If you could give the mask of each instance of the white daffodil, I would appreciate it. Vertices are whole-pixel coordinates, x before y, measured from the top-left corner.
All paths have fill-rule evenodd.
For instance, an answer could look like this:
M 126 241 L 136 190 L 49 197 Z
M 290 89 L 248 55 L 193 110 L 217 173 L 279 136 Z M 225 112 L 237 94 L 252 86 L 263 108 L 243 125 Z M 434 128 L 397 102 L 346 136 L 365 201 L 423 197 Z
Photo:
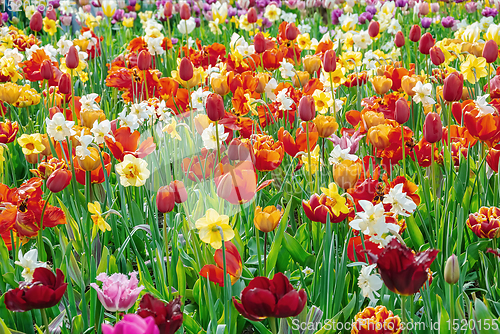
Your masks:
M 345 160 L 357 161 L 358 157 L 354 154 L 350 154 L 350 147 L 346 148 L 347 149 L 342 149 L 340 145 L 336 145 L 332 151 L 331 150 L 330 156 L 328 160 L 331 165 L 339 164 L 340 163 Z
M 95 93 L 85 95 L 81 96 L 80 100 L 81 106 L 81 110 L 86 110 L 84 111 L 93 110 L 100 110 L 100 107 L 96 101 L 99 95 Z
M 403 183 L 401 183 L 390 189 L 388 194 L 384 197 L 383 204 L 392 204 L 391 212 L 395 214 L 408 217 L 416 210 L 417 206 L 413 201 L 413 200 L 406 195 L 406 192 L 403 192 Z
M 436 103 L 436 101 L 430 97 L 430 96 L 432 92 L 432 84 L 430 83 L 423 84 L 419 80 L 413 89 L 415 93 L 413 99 L 415 103 L 421 103 L 425 106 L 431 105 Z
M 279 63 L 281 64 L 280 68 L 279 68 L 282 78 L 287 79 L 285 78 L 290 78 L 294 76 L 295 76 L 295 72 L 293 64 L 289 63 L 286 59 Z
M 33 279 L 33 273 L 36 268 L 43 267 L 47 267 L 47 263 L 37 261 L 38 253 L 37 249 L 33 249 L 29 251 L 25 254 L 23 254 L 21 249 L 19 249 L 18 256 L 18 261 L 15 261 L 15 264 L 20 266 L 24 268 L 23 272 L 21 274 L 26 282 L 31 282 Z
M 202 139 L 204 144 L 205 149 L 217 149 L 218 145 L 217 144 L 217 139 L 219 142 L 219 146 L 221 146 L 223 141 L 224 141 L 228 138 L 229 134 L 224 132 L 224 125 L 220 124 L 217 125 L 218 133 L 218 139 L 217 136 L 217 132 L 215 127 L 213 123 L 212 123 L 203 131 L 202 135 Z
M 482 116 L 488 114 L 494 114 L 496 110 L 494 107 L 489 104 L 486 100 L 489 96 L 489 94 L 487 94 L 482 96 L 478 96 L 476 100 L 474 100 L 476 106 L 479 110 L 479 115 Z
M 75 154 L 81 159 L 83 159 L 91 154 L 90 149 L 89 151 L 88 147 L 92 142 L 95 138 L 91 135 L 85 135 L 84 131 L 82 128 L 80 136 L 76 136 L 80 143 L 80 145 L 75 148 Z
M 111 124 L 109 120 L 103 120 L 103 121 L 99 123 L 98 120 L 95 120 L 92 127 L 91 132 L 93 133 L 94 137 L 94 141 L 98 144 L 103 144 L 104 142 L 104 137 L 108 135 L 111 131 Z
M 372 270 L 376 267 L 376 263 L 368 266 L 364 265 L 361 270 L 358 279 L 358 286 L 361 290 L 362 295 L 366 298 L 368 298 L 373 301 L 375 297 L 380 295 L 376 292 L 381 289 L 383 285 L 383 282 L 379 275 L 375 274 L 371 274 Z
M 62 113 L 57 113 L 51 118 L 53 119 L 46 118 L 47 130 L 47 134 L 56 141 L 62 141 L 74 135 L 76 132 L 72 129 L 74 125 L 75 121 L 67 121 Z

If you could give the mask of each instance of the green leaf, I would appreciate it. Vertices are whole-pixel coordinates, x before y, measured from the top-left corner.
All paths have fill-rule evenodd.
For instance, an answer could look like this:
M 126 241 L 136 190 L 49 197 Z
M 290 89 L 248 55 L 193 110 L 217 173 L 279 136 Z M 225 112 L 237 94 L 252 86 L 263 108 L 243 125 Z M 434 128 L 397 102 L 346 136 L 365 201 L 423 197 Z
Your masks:
M 267 268 L 266 277 L 273 270 L 276 264 L 279 253 L 281 248 L 283 236 L 285 230 L 287 226 L 288 218 L 291 208 L 291 202 L 289 202 L 283 215 L 280 222 L 268 256 L 267 259 Z
M 424 238 L 413 216 L 409 216 L 406 220 L 407 225 L 411 240 L 413 244 L 415 249 L 420 249 L 421 246 L 425 243 Z
M 178 285 L 179 293 L 181 297 L 183 301 L 185 297 L 186 287 L 186 277 L 185 272 L 184 265 L 182 261 L 178 261 L 177 264 L 176 269 Z
M 103 272 L 106 272 L 107 268 L 109 251 L 107 247 L 105 246 L 104 245 L 103 250 L 101 256 L 101 260 L 98 266 L 96 274 L 97 275 Z
M 476 326 L 476 330 L 480 334 L 493 334 L 498 333 L 498 320 L 492 316 L 491 312 L 490 312 L 485 304 L 478 298 L 476 298 L 475 303 L 474 315 L 475 319 Z M 496 331 L 492 328 L 496 325 Z

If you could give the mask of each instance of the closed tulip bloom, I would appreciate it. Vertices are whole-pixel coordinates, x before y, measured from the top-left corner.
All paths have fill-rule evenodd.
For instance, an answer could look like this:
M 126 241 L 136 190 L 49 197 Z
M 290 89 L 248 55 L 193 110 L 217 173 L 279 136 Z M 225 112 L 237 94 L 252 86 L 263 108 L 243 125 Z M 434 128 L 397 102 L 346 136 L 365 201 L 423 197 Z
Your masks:
M 308 72 L 311 76 L 312 75 L 320 69 L 321 65 L 321 58 L 315 55 L 309 55 L 303 58 L 303 62 L 304 70 Z
M 91 283 L 90 286 L 96 290 L 98 298 L 106 310 L 110 312 L 124 312 L 129 310 L 135 303 L 140 293 L 145 288 L 143 286 L 138 287 L 137 272 L 132 272 L 129 279 L 127 275 L 119 273 L 116 273 L 109 276 L 105 273 L 99 274 L 95 279 L 103 283 L 101 288 L 95 283 Z
M 423 131 L 425 140 L 430 143 L 435 143 L 441 140 L 443 131 L 442 130 L 442 123 L 440 117 L 437 113 L 431 112 L 426 116 L 423 127 Z
M 299 108 L 299 117 L 304 121 L 310 121 L 314 119 L 316 115 L 315 105 L 315 101 L 313 97 L 309 95 L 305 95 L 301 99 L 300 98 L 298 110 Z
M 430 58 L 432 62 L 435 66 L 439 66 L 444 63 L 445 59 L 445 57 L 443 52 L 440 47 L 434 46 L 430 49 Z
M 74 45 L 70 46 L 70 47 L 65 60 L 67 68 L 72 69 L 74 69 L 78 67 L 79 63 L 79 56 L 78 51 Z
M 101 164 L 99 152 L 96 147 L 88 147 L 90 154 L 84 157 L 77 156 L 77 160 L 80 167 L 82 169 L 86 171 L 93 171 L 101 167 Z
M 278 209 L 274 206 L 268 206 L 263 209 L 258 205 L 255 210 L 254 221 L 255 226 L 259 231 L 266 232 L 270 232 L 274 230 L 278 225 L 280 221 L 283 211 Z
M 336 69 L 336 54 L 334 50 L 327 50 L 324 55 L 323 62 L 323 67 L 324 71 L 330 73 L 330 72 L 334 72 Z
M 165 304 L 165 303 L 149 294 L 145 294 L 142 298 L 136 314 L 145 319 L 152 317 L 159 329 L 160 334 L 173 334 L 181 327 L 183 320 L 183 314 L 181 310 L 181 301 L 179 296 L 170 302 Z
M 380 23 L 376 21 L 371 21 L 368 27 L 368 32 L 369 36 L 373 38 L 377 36 L 379 33 L 380 27 Z
M 295 25 L 295 23 L 289 23 L 286 25 L 285 32 L 285 37 L 289 40 L 295 40 L 299 34 L 300 33 L 298 28 Z
M 157 192 L 156 201 L 157 208 L 159 212 L 166 213 L 173 211 L 173 210 L 175 206 L 175 197 L 174 193 L 171 188 L 170 185 L 166 185 L 159 188 Z
M 405 44 L 405 38 L 402 32 L 400 31 L 398 31 L 395 36 L 395 45 L 399 48 L 403 47 Z
M 260 54 L 265 52 L 266 50 L 266 41 L 264 35 L 260 32 L 254 36 L 254 48 L 256 53 Z
M 43 79 L 46 80 L 50 80 L 54 78 L 54 72 L 52 68 L 52 64 L 51 61 L 46 59 L 46 60 L 43 61 L 40 68 L 40 73 Z
M 67 73 L 63 73 L 60 78 L 58 84 L 58 89 L 61 94 L 70 94 L 71 92 L 71 79 L 69 74 Z
M 257 13 L 254 7 L 252 7 L 248 10 L 247 15 L 247 19 L 248 23 L 253 24 L 257 22 Z
M 338 124 L 334 116 L 332 116 L 318 115 L 313 121 L 316 126 L 318 133 L 319 137 L 323 138 L 327 138 L 334 134 L 335 132 L 338 128 Z
M 410 30 L 409 37 L 409 39 L 413 42 L 417 42 L 420 40 L 421 34 L 421 30 L 420 26 L 416 25 L 413 25 Z
M 493 40 L 488 40 L 485 44 L 482 53 L 482 57 L 484 57 L 485 58 L 487 63 L 492 63 L 496 61 L 498 57 L 498 47 L 497 43 Z
M 10 82 L 5 82 L 7 83 L 0 84 L 0 100 L 12 105 L 13 104 L 18 101 L 22 91 L 22 87 L 14 83 Z
M 444 273 L 444 277 L 445 281 L 449 284 L 455 284 L 459 281 L 460 273 L 460 269 L 459 265 L 458 258 L 455 254 L 452 254 L 448 259 L 445 266 Z
M 190 8 L 188 4 L 187 3 L 183 3 L 180 9 L 180 18 L 183 20 L 188 20 L 191 16 Z
M 419 51 L 423 54 L 429 54 L 430 52 L 431 47 L 433 47 L 435 43 L 435 41 L 431 34 L 432 33 L 427 32 L 420 38 L 419 47 Z
M 57 193 L 63 190 L 70 184 L 72 176 L 72 172 L 67 169 L 66 169 L 61 168 L 54 171 L 47 180 L 46 184 L 48 189 L 53 193 Z
M 30 20 L 30 24 L 29 25 L 31 30 L 37 32 L 41 31 L 43 27 L 43 18 L 41 13 L 37 10 L 35 10 L 35 12 L 32 16 Z
M 173 7 L 172 2 L 168 1 L 165 3 L 164 10 L 164 15 L 166 18 L 170 18 L 172 17 Z
M 125 314 L 122 320 L 117 322 L 114 327 L 108 324 L 102 324 L 102 334 L 121 334 L 125 333 L 144 334 L 160 334 L 160 331 L 153 317 L 143 318 L 139 315 L 135 314 Z
M 305 86 L 308 82 L 310 78 L 310 77 L 309 73 L 305 71 L 297 71 L 295 75 L 290 79 L 292 79 L 292 83 L 295 88 L 300 88 Z
M 447 76 L 444 81 L 443 90 L 443 99 L 448 102 L 459 101 L 463 95 L 464 79 L 463 75 L 459 72 L 453 72 Z
M 392 80 L 384 76 L 375 76 L 372 80 L 372 85 L 377 94 L 382 95 L 383 95 L 388 92 L 391 88 L 393 83 Z
M 57 21 L 57 15 L 55 9 L 53 7 L 49 7 L 48 9 L 47 7 L 46 16 L 47 18 L 54 21 Z
M 428 14 L 429 14 L 429 4 L 426 2 L 422 2 L 419 6 L 419 14 L 424 16 Z
M 340 163 L 333 166 L 333 177 L 336 184 L 343 189 L 346 190 L 354 186 L 358 180 L 361 174 L 363 169 L 361 163 L 350 161 L 352 160 L 345 160 Z
M 148 70 L 151 66 L 151 54 L 146 50 L 142 50 L 139 54 L 137 60 L 137 65 L 139 69 L 139 70 L 143 71 L 144 70 Z
M 401 97 L 396 101 L 395 114 L 395 119 L 399 124 L 403 124 L 407 122 L 409 120 L 410 114 L 410 109 L 407 101 L 405 98 Z
M 207 115 L 211 121 L 218 121 L 224 118 L 225 113 L 224 102 L 223 98 L 218 94 L 212 93 L 207 97 L 206 104 L 206 109 Z
M 191 62 L 188 58 L 184 57 L 181 61 L 179 67 L 179 75 L 182 81 L 188 81 L 193 77 L 194 73 L 193 66 Z
M 175 180 L 170 183 L 171 190 L 173 191 L 174 195 L 175 202 L 178 204 L 185 202 L 187 199 L 187 192 L 185 186 L 183 182 L 179 180 Z

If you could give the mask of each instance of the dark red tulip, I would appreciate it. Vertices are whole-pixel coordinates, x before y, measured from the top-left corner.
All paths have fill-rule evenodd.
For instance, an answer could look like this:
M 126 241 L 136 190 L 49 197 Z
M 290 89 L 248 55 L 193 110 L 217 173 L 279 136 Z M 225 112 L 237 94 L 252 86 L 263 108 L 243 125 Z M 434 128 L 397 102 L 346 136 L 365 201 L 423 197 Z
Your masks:
M 327 50 L 324 55 L 323 60 L 323 68 L 325 72 L 334 72 L 336 69 L 336 54 L 334 50 Z
M 171 188 L 170 185 L 166 185 L 159 188 L 157 194 L 156 201 L 157 207 L 159 212 L 166 213 L 170 212 L 174 209 L 175 205 L 175 197 L 174 193 Z
M 56 275 L 50 270 L 46 268 L 40 267 L 35 269 L 33 276 L 33 280 L 31 283 L 25 282 L 21 282 L 18 288 L 10 290 L 4 294 L 6 308 L 11 311 L 20 312 L 25 312 L 34 309 L 43 309 L 52 307 L 58 304 L 65 292 L 67 287 L 67 283 L 64 283 L 65 276 L 60 269 L 56 269 Z
M 377 36 L 379 34 L 380 28 L 380 23 L 376 21 L 371 21 L 368 27 L 368 32 L 369 36 L 373 38 Z
M 57 21 L 57 15 L 55 9 L 53 7 L 49 7 L 46 12 L 46 16 L 49 20 L 50 19 L 54 21 Z
M 151 66 L 151 55 L 148 50 L 142 50 L 139 54 L 137 60 L 137 65 L 139 69 L 140 70 L 145 71 L 143 70 L 148 70 Z
M 286 25 L 285 32 L 285 37 L 289 40 L 295 40 L 299 34 L 300 33 L 299 29 L 295 26 L 295 23 L 289 23 Z
M 304 121 L 310 121 L 314 119 L 316 115 L 315 105 L 315 101 L 313 97 L 310 95 L 305 95 L 300 99 L 298 108 L 299 110 L 299 117 Z
M 271 281 L 266 277 L 256 277 L 250 281 L 249 285 L 241 292 L 241 302 L 237 301 L 233 296 L 233 302 L 235 307 L 242 316 L 252 321 L 260 321 L 268 317 L 279 318 L 295 317 L 301 313 L 307 302 L 307 295 L 305 290 L 296 291 L 290 283 L 287 277 L 281 273 L 276 273 Z
M 172 3 L 168 1 L 165 3 L 164 10 L 164 14 L 165 18 L 170 18 L 172 17 L 173 7 Z
M 71 171 L 61 168 L 56 170 L 51 174 L 47 180 L 46 184 L 48 189 L 53 193 L 57 193 L 63 190 L 69 185 L 71 181 L 72 175 Z
M 63 94 L 70 94 L 71 92 L 71 78 L 69 74 L 65 73 L 63 73 L 60 78 L 58 84 L 58 88 L 60 93 Z
M 78 67 L 79 63 L 79 56 L 78 51 L 74 45 L 70 46 L 70 47 L 66 56 L 65 63 L 66 61 L 66 67 L 70 69 L 74 69 Z
M 247 19 L 248 23 L 252 24 L 256 23 L 258 18 L 257 17 L 257 13 L 255 8 L 254 7 L 250 7 L 247 13 Z
M 425 140 L 431 144 L 440 141 L 442 138 L 442 124 L 439 114 L 433 112 L 428 113 L 424 122 L 423 128 L 423 132 Z
M 492 63 L 496 61 L 498 57 L 498 47 L 497 43 L 493 40 L 488 40 L 485 44 L 483 50 L 482 55 L 486 60 L 487 63 Z
M 183 3 L 180 9 L 180 18 L 184 20 L 188 20 L 191 16 L 190 8 L 188 4 L 187 3 Z
M 183 182 L 179 180 L 175 180 L 170 183 L 171 190 L 173 191 L 174 195 L 175 202 L 178 204 L 185 202 L 187 199 L 187 192 L 185 186 Z
M 395 119 L 399 124 L 403 124 L 407 122 L 410 116 L 410 109 L 407 101 L 405 98 L 401 97 L 396 101 L 395 112 Z
M 38 32 L 42 30 L 43 26 L 43 18 L 40 12 L 36 10 L 34 14 L 32 16 L 30 20 L 30 29 L 33 31 Z
M 141 318 L 153 317 L 157 326 L 158 326 L 160 334 L 173 334 L 181 327 L 183 320 L 183 314 L 181 310 L 181 301 L 179 296 L 170 302 L 165 304 L 165 303 L 149 294 L 145 294 L 141 299 L 137 313 Z
M 40 73 L 43 79 L 45 80 L 49 80 L 53 79 L 54 75 L 54 71 L 53 70 L 51 61 L 46 59 L 46 60 L 43 61 L 40 68 Z
M 404 46 L 405 44 L 405 38 L 402 32 L 400 31 L 398 31 L 395 36 L 395 45 L 400 48 Z
M 413 25 L 410 30 L 409 37 L 409 39 L 413 42 L 417 42 L 420 40 L 421 34 L 421 30 L 420 26 L 416 25 Z
M 211 121 L 218 121 L 224 118 L 225 113 L 224 102 L 223 98 L 218 94 L 212 93 L 207 97 L 206 104 L 206 109 L 207 115 Z
M 188 58 L 184 57 L 181 61 L 179 67 L 179 74 L 180 78 L 184 81 L 188 81 L 193 78 L 193 66 L 191 62 Z
M 462 73 L 458 72 L 452 72 L 445 78 L 443 88 L 443 99 L 448 102 L 457 101 L 461 99 L 463 93 L 464 79 Z
M 439 250 L 429 249 L 424 252 L 414 254 L 411 249 L 399 243 L 398 239 L 393 239 L 385 248 L 378 257 L 370 253 L 367 254 L 375 261 L 381 277 L 388 289 L 393 292 L 405 296 L 409 296 L 417 293 L 429 278 L 429 268 L 439 252 Z
M 256 53 L 260 54 L 266 51 L 266 40 L 264 36 L 261 32 L 260 32 L 256 34 L 254 38 L 254 48 Z
M 430 32 L 427 32 L 421 37 L 419 45 L 419 51 L 423 54 L 429 54 L 431 48 L 434 46 L 435 42 L 435 41 Z
M 433 46 L 430 50 L 430 58 L 432 62 L 435 66 L 439 66 L 444 63 L 445 59 L 445 57 L 443 51 L 437 46 Z

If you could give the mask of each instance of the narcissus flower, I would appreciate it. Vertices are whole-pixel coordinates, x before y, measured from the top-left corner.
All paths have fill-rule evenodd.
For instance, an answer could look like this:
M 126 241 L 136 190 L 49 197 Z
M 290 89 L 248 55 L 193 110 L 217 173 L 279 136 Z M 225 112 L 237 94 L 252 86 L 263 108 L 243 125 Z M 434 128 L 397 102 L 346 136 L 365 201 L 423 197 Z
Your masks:
M 111 231 L 111 227 L 105 220 L 102 212 L 100 203 L 96 201 L 92 202 L 94 203 L 88 203 L 88 210 L 90 214 L 91 212 L 91 218 L 94 224 L 92 232 L 92 237 L 94 238 L 96 234 L 98 229 L 102 232 Z
M 155 322 L 159 329 L 159 334 L 173 334 L 181 327 L 183 320 L 183 314 L 181 310 L 181 297 L 179 296 L 170 302 L 165 304 L 165 303 L 149 294 L 145 294 L 141 299 L 137 313 L 140 317 L 145 318 L 151 317 L 154 318 Z
M 45 146 L 42 143 L 42 138 L 41 134 L 37 133 L 33 134 L 24 134 L 20 137 L 17 139 L 18 143 L 22 148 L 23 154 L 27 155 L 34 154 L 39 154 L 45 150 Z
M 124 158 L 123 162 L 116 165 L 116 171 L 119 176 L 120 174 L 120 181 L 121 185 L 125 187 L 132 186 L 136 186 L 136 187 L 144 185 L 146 181 L 150 176 L 150 172 L 147 167 L 148 167 L 148 163 L 144 160 L 140 158 L 137 158 L 131 154 L 127 154 Z
M 20 247 L 18 254 L 18 260 L 14 263 L 24 268 L 21 274 L 25 281 L 25 282 L 29 283 L 33 281 L 33 275 L 36 268 L 42 267 L 44 268 L 48 266 L 45 262 L 38 262 L 38 249 L 32 249 L 27 252 L 24 255 Z
M 225 241 L 226 263 L 226 269 L 231 279 L 231 284 L 235 284 L 241 276 L 242 272 L 242 260 L 237 248 L 231 241 Z M 218 284 L 222 287 L 224 287 L 224 273 L 223 269 L 224 265 L 223 260 L 223 253 L 222 249 L 218 249 L 215 251 L 214 260 L 216 265 L 212 264 L 204 265 L 201 270 L 199 274 L 203 277 L 208 278 L 210 281 Z
M 481 207 L 479 211 L 474 213 L 470 214 L 466 222 L 468 227 L 480 238 L 487 238 L 492 239 L 500 237 L 500 209 L 496 207 Z
M 206 215 L 196 221 L 195 225 L 199 232 L 199 236 L 202 241 L 211 245 L 213 248 L 218 249 L 222 247 L 222 239 L 221 230 L 224 237 L 224 241 L 229 241 L 235 236 L 234 231 L 229 224 L 229 217 L 225 215 L 219 215 L 219 213 L 211 208 L 206 211 Z
M 460 65 L 460 70 L 464 76 L 464 77 L 469 83 L 474 84 L 484 77 L 488 75 L 488 72 L 486 67 L 487 65 L 486 59 L 482 57 L 477 57 L 471 54 L 470 53 L 467 57 L 465 62 Z

